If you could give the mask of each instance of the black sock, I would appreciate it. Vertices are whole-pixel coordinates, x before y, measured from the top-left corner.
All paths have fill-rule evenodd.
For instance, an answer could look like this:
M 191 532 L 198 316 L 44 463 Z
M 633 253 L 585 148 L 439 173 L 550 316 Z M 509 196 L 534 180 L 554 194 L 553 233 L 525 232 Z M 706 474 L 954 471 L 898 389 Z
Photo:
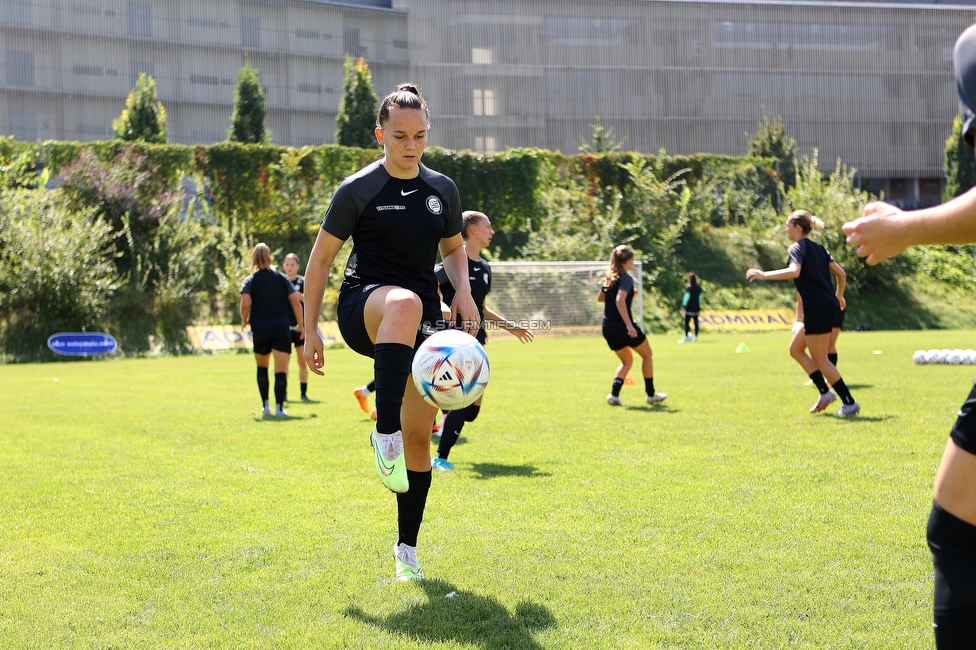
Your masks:
M 847 405 L 853 404 L 855 400 L 853 398 L 848 388 L 842 378 L 835 382 L 832 387 L 841 399 L 844 404 Z
M 269 394 L 269 376 L 267 367 L 257 367 L 257 381 L 262 401 L 262 406 L 268 402 Z
M 390 434 L 401 430 L 400 411 L 407 380 L 411 370 L 411 364 L 414 352 L 412 347 L 397 343 L 379 343 L 374 346 L 374 373 L 375 407 L 377 415 L 376 432 L 383 434 Z
M 619 397 L 620 393 L 624 380 L 620 378 L 615 378 L 613 381 L 611 394 L 616 397 Z
M 698 316 L 695 316 L 693 320 L 694 320 L 694 324 L 695 338 L 697 338 L 699 334 L 699 321 Z
M 821 371 L 817 370 L 808 376 L 811 379 L 821 395 L 827 393 L 829 389 Z
M 375 380 L 371 380 L 366 386 L 367 391 L 371 393 L 375 391 Z
M 417 472 L 407 469 L 407 475 L 410 489 L 405 493 L 397 493 L 398 529 L 398 544 L 401 543 L 416 547 L 419 531 L 422 521 L 427 498 L 431 483 L 432 471 Z
M 645 377 L 644 379 L 645 387 L 645 391 L 647 396 L 652 396 L 655 394 L 654 381 L 653 377 Z
M 450 412 L 444 418 L 443 426 L 441 430 L 441 437 L 437 451 L 437 456 L 443 459 L 447 459 L 452 448 L 456 443 L 459 438 L 462 429 L 465 423 L 465 409 Z
M 286 400 L 287 396 L 287 374 L 283 372 L 279 373 L 275 372 L 275 379 L 274 390 L 276 403 L 280 408 Z
M 838 359 L 838 355 L 835 351 L 834 353 L 828 353 L 827 357 L 830 362 L 836 367 Z

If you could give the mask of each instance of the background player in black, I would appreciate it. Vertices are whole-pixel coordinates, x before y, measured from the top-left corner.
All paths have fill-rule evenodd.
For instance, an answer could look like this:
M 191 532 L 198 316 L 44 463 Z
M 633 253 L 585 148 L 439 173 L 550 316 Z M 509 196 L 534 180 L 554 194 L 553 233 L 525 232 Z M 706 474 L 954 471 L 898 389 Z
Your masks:
M 304 361 L 304 335 L 298 331 L 298 324 L 304 322 L 303 313 L 301 318 L 296 319 L 294 314 L 289 310 L 292 340 L 296 353 L 296 358 L 299 369 L 301 396 L 301 401 L 310 401 L 307 394 L 308 369 Z M 285 256 L 282 268 L 295 290 L 302 305 L 302 311 L 304 314 L 304 277 L 298 274 L 301 263 L 296 253 L 290 253 Z
M 535 336 L 528 330 L 517 326 L 486 306 L 485 301 L 491 289 L 491 267 L 481 256 L 481 251 L 490 244 L 494 231 L 486 214 L 475 211 L 464 211 L 462 235 L 467 258 L 468 279 L 473 299 L 478 308 L 481 324 L 475 336 L 482 345 L 486 344 L 485 324 L 489 322 L 510 332 L 522 342 L 531 341 Z M 463 409 L 446 413 L 441 429 L 437 454 L 432 463 L 433 468 L 448 471 L 455 469 L 453 464 L 448 461 L 448 457 L 466 422 L 473 422 L 478 416 L 484 398 L 483 394 L 475 403 Z M 453 302 L 455 291 L 442 265 L 437 265 L 435 272 L 444 301 L 449 305 Z M 455 324 L 459 327 L 464 324 L 459 322 Z
M 831 385 L 843 403 L 837 415 L 846 416 L 854 415 L 860 410 L 836 367 L 827 357 L 830 333 L 840 308 L 840 304 L 830 279 L 830 264 L 833 260 L 825 248 L 807 238 L 814 228 L 822 228 L 823 223 L 804 210 L 796 210 L 787 218 L 786 227 L 788 237 L 793 243 L 789 248 L 786 268 L 767 272 L 754 268 L 747 269 L 746 280 L 793 280 L 803 302 L 806 345 L 810 351 L 810 356 L 803 355 L 795 358 L 809 375 L 820 393 L 819 399 L 810 412 L 823 411 L 835 398 L 827 384 Z
M 654 387 L 652 351 L 644 333 L 633 321 L 630 305 L 638 289 L 629 273 L 634 263 L 634 251 L 630 246 L 622 245 L 614 249 L 610 258 L 610 266 L 605 275 L 597 300 L 605 303 L 602 331 L 605 340 L 621 361 L 615 373 L 611 392 L 607 397 L 607 403 L 616 406 L 622 405 L 619 395 L 625 379 L 633 363 L 632 349 L 641 356 L 647 403 L 652 404 L 667 399 L 667 394 L 656 392 Z
M 703 291 L 694 272 L 688 272 L 687 277 L 688 284 L 685 289 L 682 301 L 682 307 L 685 313 L 684 318 L 684 324 L 685 338 L 678 343 L 697 341 L 699 333 L 699 325 L 700 297 Z M 692 320 L 694 323 L 694 337 L 691 336 L 689 326 Z
M 844 296 L 846 284 L 846 271 L 828 254 L 830 261 L 829 270 L 837 278 L 836 293 L 840 308 L 835 315 L 828 341 L 827 359 L 837 367 L 839 357 L 835 346 L 844 321 L 846 310 L 846 300 Z M 804 315 L 802 297 L 797 293 L 794 324 L 792 330 L 792 338 L 790 350 L 791 356 L 799 361 L 803 357 L 809 358 L 806 351 L 807 347 L 803 321 Z M 808 364 L 801 363 L 805 369 L 813 367 L 811 359 Z M 808 380 L 807 385 L 813 384 L 813 380 Z
M 972 387 L 960 410 L 945 447 L 935 481 L 933 504 L 927 528 L 927 537 L 934 561 L 934 628 L 936 645 L 939 650 L 959 650 L 976 648 L 976 387 Z M 923 244 L 957 244 L 976 243 L 976 188 L 941 205 L 907 213 L 886 203 L 871 203 L 866 206 L 861 217 L 843 226 L 849 244 L 857 247 L 857 254 L 872 266 L 912 246 Z M 965 122 L 963 129 L 964 137 L 972 147 L 976 123 L 976 26 L 970 26 L 957 40 L 954 51 L 956 85 Z
M 403 84 L 381 101 L 375 134 L 384 151 L 383 158 L 344 180 L 332 198 L 306 267 L 306 322 L 317 319 L 331 266 L 344 241 L 352 236 L 354 246 L 346 266 L 338 303 L 338 322 L 344 342 L 359 353 L 373 358 L 377 421 L 371 436 L 377 473 L 386 486 L 397 493 L 399 537 L 394 547 L 397 580 L 423 578 L 415 551 L 431 479 L 430 448 L 431 426 L 437 411 L 412 388 L 407 389 L 414 350 L 443 318 L 433 269 L 439 248 L 447 273 L 458 290 L 449 315 L 477 325 L 479 319 L 467 280 L 459 194 L 452 180 L 420 164 L 430 126 L 428 108 L 415 86 Z M 312 328 L 306 337 L 305 360 L 312 372 L 321 376 L 324 363 L 322 341 Z
M 245 280 L 241 289 L 240 311 L 242 319 L 242 330 L 246 330 L 249 321 L 252 330 L 254 351 L 257 367 L 257 381 L 262 401 L 264 414 L 270 414 L 268 368 L 272 352 L 275 359 L 275 396 L 277 416 L 286 416 L 283 406 L 287 392 L 287 372 L 292 344 L 291 332 L 289 322 L 289 311 L 296 320 L 301 318 L 301 304 L 291 283 L 286 276 L 272 269 L 270 247 L 260 242 L 251 252 L 251 266 L 257 269 Z M 304 324 L 299 320 L 298 335 L 304 337 Z

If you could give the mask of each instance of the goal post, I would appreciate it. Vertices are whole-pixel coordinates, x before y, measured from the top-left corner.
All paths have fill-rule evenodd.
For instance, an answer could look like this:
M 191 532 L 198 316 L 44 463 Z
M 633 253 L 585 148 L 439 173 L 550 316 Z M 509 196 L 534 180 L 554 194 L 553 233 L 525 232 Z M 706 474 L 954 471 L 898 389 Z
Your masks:
M 597 301 L 597 293 L 609 263 L 605 261 L 552 261 L 548 262 L 491 262 L 492 275 L 491 290 L 486 299 L 487 306 L 520 326 L 531 330 L 535 336 L 568 336 L 600 334 L 605 305 Z M 643 327 L 642 262 L 636 259 L 630 273 L 639 289 L 632 304 L 632 313 L 637 324 Z M 487 328 L 489 336 L 501 336 L 494 325 Z

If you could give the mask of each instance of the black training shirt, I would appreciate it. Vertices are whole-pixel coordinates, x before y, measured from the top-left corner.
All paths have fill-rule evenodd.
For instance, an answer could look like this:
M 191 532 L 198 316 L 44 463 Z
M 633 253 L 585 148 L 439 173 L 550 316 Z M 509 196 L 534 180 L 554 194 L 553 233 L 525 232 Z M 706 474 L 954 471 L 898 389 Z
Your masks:
M 304 294 L 304 285 L 305 281 L 304 276 L 298 274 L 294 280 L 288 279 L 296 292 Z M 298 323 L 294 313 L 294 310 L 289 307 L 288 312 L 289 320 L 291 327 L 297 327 Z M 302 312 L 304 315 L 304 305 L 302 302 Z
M 491 289 L 491 269 L 488 263 L 480 258 L 477 262 L 466 256 L 468 268 L 468 276 L 472 298 L 478 309 L 481 326 L 475 337 L 484 345 L 486 337 L 484 327 L 484 307 L 487 296 Z M 448 306 L 452 305 L 456 291 L 441 263 L 435 267 L 435 273 L 444 301 Z M 458 315 L 457 325 L 461 327 L 461 319 Z
M 460 198 L 456 185 L 451 179 L 422 165 L 417 178 L 401 179 L 391 177 L 382 165 L 382 161 L 377 161 L 344 180 L 335 193 L 322 223 L 322 228 L 342 241 L 352 237 L 353 247 L 344 272 L 343 287 L 372 284 L 395 285 L 414 291 L 424 303 L 424 320 L 433 322 L 441 319 L 434 267 L 440 240 L 460 234 L 462 226 Z
M 836 297 L 830 277 L 829 264 L 834 260 L 823 247 L 807 238 L 803 238 L 791 245 L 788 251 L 787 264 L 797 262 L 800 266 L 800 275 L 794 279 L 795 286 L 803 301 L 804 307 L 810 306 L 839 307 L 839 302 Z
M 616 297 L 619 291 L 625 291 L 627 312 L 631 322 L 634 323 L 631 308 L 633 298 L 636 294 L 636 290 L 633 279 L 629 274 L 623 273 L 614 284 L 609 287 L 602 287 L 605 297 L 605 302 L 603 324 L 605 326 L 617 326 L 625 330 L 626 326 L 616 306 Z
M 288 296 L 296 290 L 286 275 L 270 269 L 259 269 L 246 278 L 239 293 L 251 295 L 251 303 L 249 315 L 249 321 L 253 331 L 265 331 L 290 327 L 288 313 L 294 318 L 292 306 Z

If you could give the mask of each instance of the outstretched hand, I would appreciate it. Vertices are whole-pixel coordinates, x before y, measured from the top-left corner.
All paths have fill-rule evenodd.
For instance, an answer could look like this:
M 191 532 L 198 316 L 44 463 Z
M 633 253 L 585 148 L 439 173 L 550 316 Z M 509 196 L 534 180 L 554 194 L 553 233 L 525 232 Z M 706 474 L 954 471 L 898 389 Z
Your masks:
M 857 255 L 866 258 L 867 265 L 874 265 L 905 250 L 912 243 L 907 239 L 903 221 L 904 212 L 895 206 L 881 202 L 873 202 L 866 205 L 862 212 L 862 216 L 852 221 L 843 224 L 842 229 L 847 235 L 848 244 L 855 247 Z

